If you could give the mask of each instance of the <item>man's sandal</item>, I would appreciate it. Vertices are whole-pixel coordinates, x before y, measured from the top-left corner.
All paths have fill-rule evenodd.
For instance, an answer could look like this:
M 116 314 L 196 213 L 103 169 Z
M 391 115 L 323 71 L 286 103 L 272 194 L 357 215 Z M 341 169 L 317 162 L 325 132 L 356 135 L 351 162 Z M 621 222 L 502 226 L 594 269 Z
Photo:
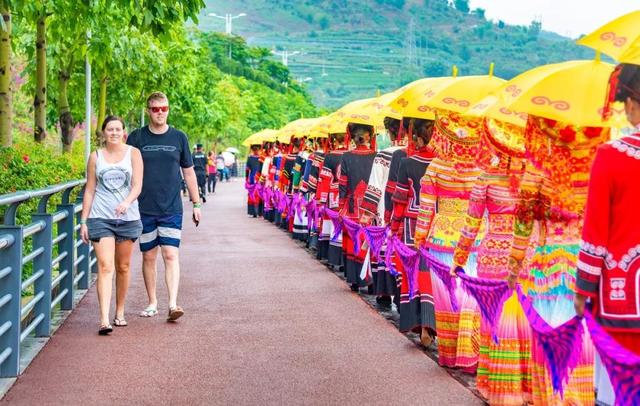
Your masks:
M 113 327 L 110 325 L 101 325 L 99 328 L 98 334 L 103 336 L 108 335 L 113 331 Z
M 140 317 L 152 317 L 156 315 L 157 315 L 158 312 L 156 307 L 149 306 L 142 311 L 139 314 Z
M 116 317 L 113 321 L 113 325 L 117 327 L 123 327 L 128 326 L 128 324 L 126 320 L 124 318 L 120 319 Z
M 175 306 L 177 307 L 171 308 L 169 309 L 169 313 L 167 319 L 167 321 L 171 322 L 175 321 L 184 315 L 184 310 L 179 306 Z

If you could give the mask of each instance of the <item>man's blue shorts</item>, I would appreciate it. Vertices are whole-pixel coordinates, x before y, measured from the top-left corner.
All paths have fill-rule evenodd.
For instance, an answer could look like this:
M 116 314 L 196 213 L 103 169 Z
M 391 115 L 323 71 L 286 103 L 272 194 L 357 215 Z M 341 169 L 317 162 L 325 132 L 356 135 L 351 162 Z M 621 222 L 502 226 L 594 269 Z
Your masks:
M 141 219 L 143 227 L 141 235 L 139 239 L 140 243 L 140 248 L 142 252 L 148 251 L 158 246 L 168 246 L 179 247 L 181 237 L 182 221 L 183 217 L 182 213 L 176 214 L 155 216 L 157 215 L 146 215 L 141 213 Z

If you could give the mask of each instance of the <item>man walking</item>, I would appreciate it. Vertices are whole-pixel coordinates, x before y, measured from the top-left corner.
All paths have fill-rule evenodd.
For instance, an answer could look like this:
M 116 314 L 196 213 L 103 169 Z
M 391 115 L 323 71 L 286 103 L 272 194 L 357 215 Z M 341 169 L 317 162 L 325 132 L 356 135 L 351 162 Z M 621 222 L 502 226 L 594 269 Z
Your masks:
M 181 235 L 183 211 L 180 189 L 181 170 L 193 204 L 193 220 L 197 226 L 201 217 L 200 209 L 201 205 L 187 136 L 182 132 L 168 125 L 167 120 L 169 109 L 169 102 L 167 96 L 159 91 L 150 95 L 147 100 L 147 111 L 150 121 L 149 125 L 136 130 L 127 139 L 128 144 L 136 147 L 141 151 L 144 165 L 142 192 L 139 197 L 139 206 L 143 229 L 140 239 L 140 248 L 143 253 L 143 275 L 148 296 L 148 306 L 140 313 L 140 317 L 152 317 L 158 313 L 158 305 L 156 293 L 156 282 L 157 272 L 156 265 L 159 246 L 165 266 L 165 281 L 169 296 L 169 309 L 167 321 L 175 321 L 183 315 L 185 311 L 176 304 L 180 277 L 179 258 L 179 248 Z
M 196 176 L 200 197 L 203 203 L 206 203 L 206 185 L 207 163 L 207 159 L 204 153 L 202 144 L 196 144 L 196 150 L 192 156 L 194 171 Z

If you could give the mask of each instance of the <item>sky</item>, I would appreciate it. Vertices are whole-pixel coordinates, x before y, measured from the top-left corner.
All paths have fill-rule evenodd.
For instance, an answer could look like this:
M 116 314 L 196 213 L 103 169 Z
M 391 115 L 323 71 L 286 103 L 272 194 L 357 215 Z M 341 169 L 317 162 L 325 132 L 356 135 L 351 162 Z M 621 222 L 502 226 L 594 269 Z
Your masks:
M 481 8 L 486 10 L 486 17 L 495 21 L 502 20 L 506 23 L 517 25 L 529 25 L 532 20 L 539 18 L 542 22 L 542 30 L 551 31 L 572 38 L 577 38 L 582 34 L 586 34 L 598 28 L 607 22 L 629 12 L 640 9 L 640 0 L 469 0 L 470 9 Z

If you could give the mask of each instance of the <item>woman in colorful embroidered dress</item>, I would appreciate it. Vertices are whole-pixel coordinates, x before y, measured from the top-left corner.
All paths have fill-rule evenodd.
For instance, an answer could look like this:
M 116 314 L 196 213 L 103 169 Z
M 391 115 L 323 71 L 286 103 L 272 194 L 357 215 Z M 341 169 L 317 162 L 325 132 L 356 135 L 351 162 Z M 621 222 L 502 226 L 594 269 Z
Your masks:
M 340 133 L 338 134 L 330 134 L 331 145 L 332 151 L 325 158 L 323 166 L 320 173 L 320 178 L 318 186 L 318 195 L 319 203 L 329 209 L 334 210 L 338 210 L 339 200 L 339 178 L 340 166 L 343 154 L 348 150 L 345 143 L 346 134 Z M 322 228 L 319 236 L 318 253 L 319 259 L 327 259 L 329 263 L 335 267 L 342 267 L 342 235 L 340 234 L 334 237 L 334 224 L 326 213 L 322 221 Z
M 257 186 L 261 171 L 261 166 L 259 154 L 261 146 L 259 145 L 251 145 L 251 154 L 247 159 L 245 173 L 245 184 L 248 192 L 247 205 L 247 214 L 255 218 L 257 217 L 258 211 L 259 197 L 257 191 Z
M 466 223 L 454 253 L 453 268 L 465 267 L 486 213 L 487 215 L 487 232 L 477 250 L 477 274 L 479 278 L 505 280 L 508 275 L 508 259 L 511 252 L 515 216 L 518 199 L 518 185 L 524 171 L 524 129 L 511 124 L 485 119 L 481 151 L 477 163 L 483 171 L 472 189 Z M 531 340 L 530 327 L 515 292 L 505 303 L 497 326 L 494 332 L 499 341 L 493 342 L 491 329 L 485 319 L 481 320 L 480 335 L 480 347 L 476 386 L 491 405 L 510 405 L 519 406 L 531 400 L 530 348 Z
M 307 201 L 311 202 L 311 201 L 316 199 L 316 194 L 318 186 L 319 175 L 324 161 L 326 138 L 321 143 L 317 137 L 314 141 L 314 151 L 311 155 L 307 164 L 308 170 L 308 176 L 305 172 L 306 182 Z M 309 225 L 309 234 L 308 247 L 312 248 L 317 250 L 318 237 L 321 225 L 318 218 L 318 223 L 315 223 L 314 219 L 308 217 Z M 315 215 L 315 213 L 308 213 L 308 215 Z
M 288 145 L 278 142 L 276 142 L 276 150 L 273 158 L 273 162 L 270 176 L 272 176 L 274 180 L 274 197 L 275 195 L 275 191 L 284 192 L 285 185 L 283 185 L 284 179 L 282 175 L 282 171 L 285 156 L 284 153 L 288 147 Z M 274 224 L 279 227 L 282 221 L 282 210 L 279 204 L 274 201 Z
M 530 162 L 520 184 L 520 201 L 517 209 L 512 251 L 509 261 L 510 270 L 509 283 L 513 286 L 522 273 L 529 279 L 520 280 L 526 294 L 530 297 L 537 312 L 551 327 L 557 327 L 575 316 L 573 301 L 575 289 L 577 257 L 580 246 L 580 232 L 582 228 L 582 218 L 587 196 L 589 169 L 598 144 L 609 138 L 609 130 L 600 128 L 580 128 L 539 117 L 529 116 L 525 134 L 525 141 Z M 570 403 L 584 405 L 594 404 L 593 370 L 594 354 L 592 342 L 587 335 L 583 341 L 583 346 L 578 364 L 571 374 L 570 379 L 564 390 L 564 399 L 553 393 L 552 385 L 544 356 L 532 336 L 532 391 L 533 403 L 548 405 Z M 527 260 L 523 271 L 523 260 L 531 243 L 530 239 L 536 220 L 539 225 L 539 235 L 535 250 L 531 258 Z
M 264 205 L 264 211 L 263 216 L 265 220 L 273 221 L 274 207 L 272 198 L 273 180 L 271 176 L 270 176 L 273 164 L 274 148 L 274 144 L 271 142 L 266 142 L 264 146 L 265 155 L 262 167 L 260 181 L 263 187 Z
M 362 205 L 363 214 L 359 221 L 364 225 L 384 226 L 390 222 L 392 207 L 392 196 L 395 190 L 398 170 L 401 160 L 407 156 L 405 138 L 400 131 L 400 120 L 385 117 L 384 123 L 392 145 L 376 154 Z M 370 267 L 373 278 L 374 292 L 378 304 L 382 306 L 391 307 L 392 301 L 391 296 L 396 295 L 397 285 L 395 277 L 387 272 L 384 261 L 369 257 L 369 261 L 363 266 L 368 269 Z M 387 245 L 383 245 L 378 258 L 384 258 Z
M 391 230 L 405 245 L 416 248 L 414 238 L 419 210 L 420 182 L 435 155 L 433 148 L 429 146 L 433 130 L 434 120 L 412 119 L 412 141 L 408 149 L 409 156 L 402 159 L 399 168 L 395 190 L 392 198 L 393 204 L 391 222 Z M 431 286 L 431 276 L 427 269 L 421 270 L 418 276 L 418 284 L 421 288 L 418 295 L 410 300 L 409 284 L 402 265 L 396 261 L 397 269 L 402 275 L 401 279 L 399 307 L 400 318 L 399 327 L 401 331 L 409 331 L 415 328 L 421 328 L 421 342 L 427 347 L 432 343 L 435 332 L 435 317 L 433 299 L 433 292 Z
M 602 327 L 619 345 L 640 356 L 640 262 L 635 260 L 640 256 L 640 226 L 637 216 L 637 208 L 640 197 L 637 181 L 640 176 L 640 65 L 620 64 L 610 80 L 611 101 L 623 101 L 628 120 L 635 128 L 635 133 L 599 147 L 592 166 L 581 246 L 578 258 L 578 276 L 575 303 L 578 314 L 583 315 L 586 297 L 590 297 L 593 304 L 593 316 Z M 599 403 L 613 405 L 615 398 L 608 376 L 598 365 L 596 379 Z
M 359 222 L 362 214 L 361 207 L 373 163 L 376 153 L 374 148 L 375 144 L 375 136 L 373 127 L 361 124 L 355 124 L 349 123 L 348 132 L 355 142 L 356 148 L 344 154 L 341 161 L 339 183 L 339 206 L 341 215 L 355 222 Z M 363 280 L 360 275 L 367 250 L 360 250 L 356 253 L 356 244 L 361 244 L 354 240 L 347 227 L 343 227 L 343 245 L 345 272 L 348 283 L 353 291 L 357 291 L 361 287 L 371 285 L 372 280 Z
M 449 267 L 453 260 L 453 252 L 465 223 L 471 189 L 480 173 L 475 161 L 479 149 L 482 119 L 461 116 L 456 113 L 438 111 L 432 143 L 436 149 L 437 157 L 431 162 L 421 182 L 420 201 L 420 209 L 416 225 L 415 240 L 417 246 L 423 246 L 441 262 Z M 439 360 L 440 365 L 451 367 L 460 367 L 470 372 L 475 372 L 478 358 L 478 342 L 480 318 L 476 302 L 459 287 L 456 292 L 461 309 L 456 312 L 451 305 L 449 293 L 442 281 L 431 271 L 434 299 Z M 475 253 L 467 263 L 467 273 L 475 277 Z

